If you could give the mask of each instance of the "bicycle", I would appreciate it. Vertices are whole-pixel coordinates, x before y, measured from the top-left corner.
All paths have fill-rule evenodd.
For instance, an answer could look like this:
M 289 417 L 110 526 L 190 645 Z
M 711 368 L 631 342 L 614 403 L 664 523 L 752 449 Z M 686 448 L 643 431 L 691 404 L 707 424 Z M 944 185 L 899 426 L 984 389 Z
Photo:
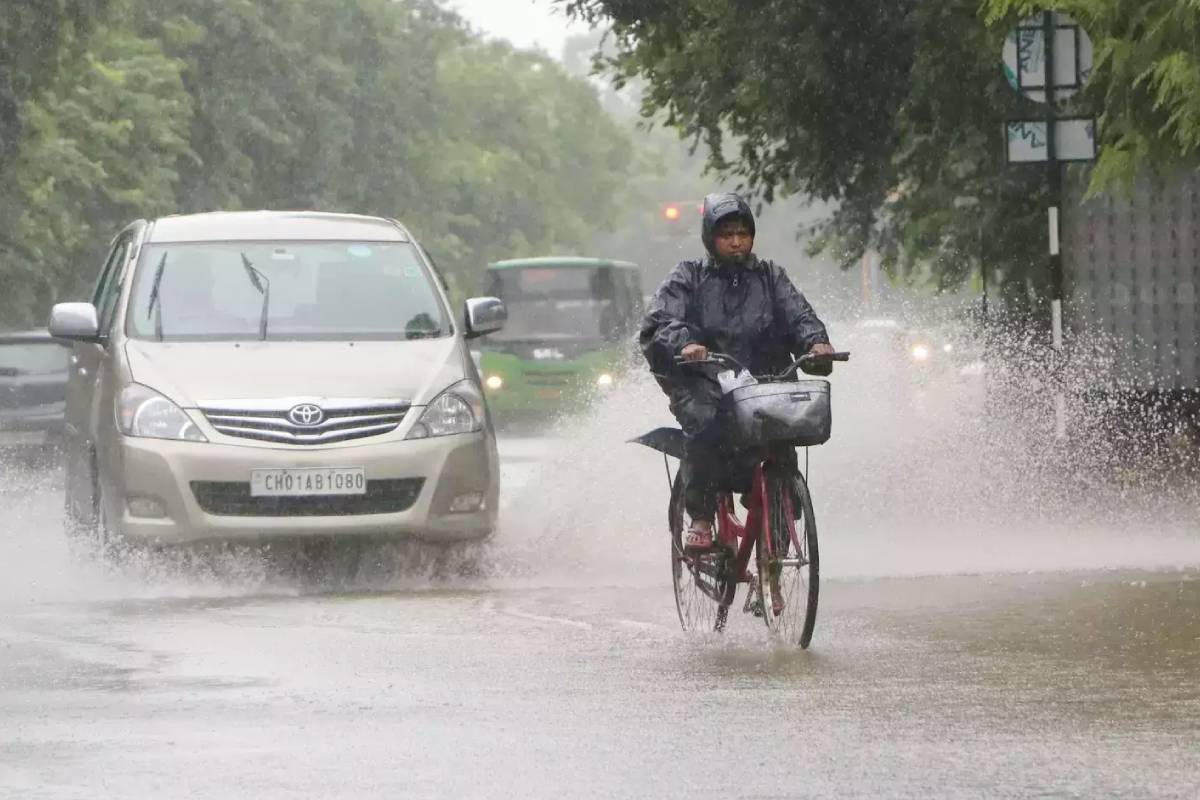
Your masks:
M 740 583 L 749 584 L 742 612 L 763 618 L 770 632 L 807 649 L 815 626 L 819 588 L 819 557 L 815 516 L 807 479 L 807 447 L 824 443 L 830 436 L 829 382 L 822 380 L 787 380 L 799 370 L 834 361 L 849 361 L 849 353 L 801 356 L 780 374 L 755 376 L 757 383 L 736 388 L 728 394 L 739 446 L 759 451 L 749 494 L 742 499 L 748 513 L 743 524 L 735 512 L 732 490 L 719 492 L 713 549 L 693 553 L 684 548 L 682 470 L 671 473 L 669 457 L 683 459 L 684 435 L 679 428 L 659 428 L 631 441 L 663 453 L 671 495 L 668 512 L 671 541 L 672 580 L 680 623 L 685 631 L 723 631 Z M 692 365 L 710 363 L 744 370 L 732 356 L 713 352 L 706 360 L 678 363 Z M 794 447 L 806 447 L 806 469 L 803 475 L 795 465 Z M 757 572 L 748 569 L 753 557 Z

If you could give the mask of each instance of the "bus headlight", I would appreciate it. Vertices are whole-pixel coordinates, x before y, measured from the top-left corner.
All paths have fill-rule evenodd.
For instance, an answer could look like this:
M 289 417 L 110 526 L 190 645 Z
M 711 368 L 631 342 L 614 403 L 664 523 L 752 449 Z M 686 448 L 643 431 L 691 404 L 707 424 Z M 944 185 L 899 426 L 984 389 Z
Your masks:
M 503 388 L 504 384 L 503 378 L 498 375 L 489 375 L 484 382 L 487 389 L 495 391 Z
M 597 387 L 604 389 L 612 386 L 614 382 L 613 376 L 609 373 L 605 372 L 598 375 L 596 379 L 596 383 Z

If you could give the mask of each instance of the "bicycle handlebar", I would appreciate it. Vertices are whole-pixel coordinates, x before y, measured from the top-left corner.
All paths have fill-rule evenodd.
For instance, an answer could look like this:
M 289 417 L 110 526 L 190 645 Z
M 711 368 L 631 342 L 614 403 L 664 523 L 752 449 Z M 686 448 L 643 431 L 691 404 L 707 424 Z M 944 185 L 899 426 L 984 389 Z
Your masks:
M 796 371 L 810 365 L 835 362 L 846 362 L 850 360 L 850 352 L 837 352 L 829 354 L 819 354 L 809 353 L 801 356 L 794 361 L 784 370 L 777 374 L 754 376 L 757 380 L 782 380 Z M 687 360 L 680 356 L 675 357 L 675 364 L 683 366 L 706 364 L 735 367 L 741 370 L 747 370 L 737 359 L 727 354 L 712 352 L 706 359 L 692 360 Z

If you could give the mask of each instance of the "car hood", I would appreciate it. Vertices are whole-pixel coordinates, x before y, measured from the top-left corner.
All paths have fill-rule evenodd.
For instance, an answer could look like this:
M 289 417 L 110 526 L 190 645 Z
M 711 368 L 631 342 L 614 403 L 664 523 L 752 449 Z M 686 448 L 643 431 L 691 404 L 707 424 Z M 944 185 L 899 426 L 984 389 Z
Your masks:
M 131 380 L 157 390 L 185 408 L 203 408 L 230 400 L 266 400 L 296 398 L 318 403 L 324 399 L 397 399 L 424 406 L 450 385 L 467 377 L 457 336 L 439 339 L 398 342 L 174 342 L 128 341 L 125 348 Z

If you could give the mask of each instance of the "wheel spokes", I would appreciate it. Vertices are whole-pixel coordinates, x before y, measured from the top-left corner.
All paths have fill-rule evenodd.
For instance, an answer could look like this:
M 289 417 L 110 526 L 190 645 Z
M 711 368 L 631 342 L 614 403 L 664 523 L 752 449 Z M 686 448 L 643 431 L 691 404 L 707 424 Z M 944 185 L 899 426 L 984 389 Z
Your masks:
M 722 612 L 725 589 L 721 575 L 723 564 L 709 556 L 688 556 L 677 546 L 673 546 L 673 574 L 677 602 L 683 627 L 690 631 L 707 631 L 720 630 L 723 626 L 723 616 Z
M 800 520 L 787 520 L 786 508 L 788 504 L 780 503 L 780 509 L 772 521 L 771 540 L 775 550 L 773 557 L 763 558 L 761 585 L 764 596 L 764 613 L 768 627 L 790 642 L 797 643 L 801 641 L 808 616 L 810 597 L 810 565 L 807 521 L 804 514 L 799 514 Z M 775 614 L 775 607 L 779 607 L 779 615 Z M 785 484 L 780 490 L 789 491 Z

